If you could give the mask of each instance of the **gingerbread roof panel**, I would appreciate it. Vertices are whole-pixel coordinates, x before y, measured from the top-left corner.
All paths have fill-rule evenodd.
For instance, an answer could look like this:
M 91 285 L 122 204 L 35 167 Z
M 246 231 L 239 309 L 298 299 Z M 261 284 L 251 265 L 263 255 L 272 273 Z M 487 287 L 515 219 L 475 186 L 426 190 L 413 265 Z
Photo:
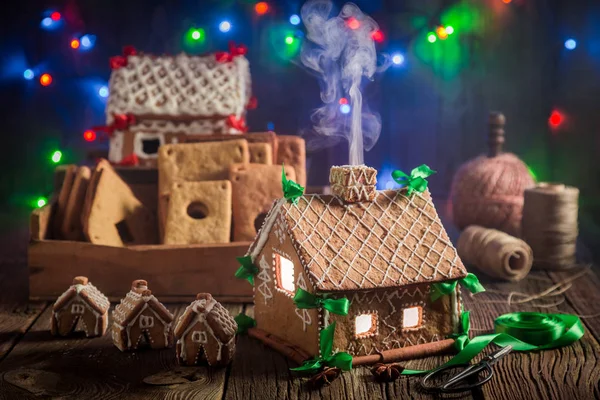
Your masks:
M 227 62 L 217 62 L 214 54 L 203 56 L 195 56 L 184 54 L 173 56 L 157 56 L 148 54 L 128 55 L 127 65 L 113 70 L 110 78 L 109 87 L 110 94 L 106 110 L 108 124 L 113 123 L 113 114 L 132 114 L 148 118 L 162 119 L 177 118 L 221 118 L 233 115 L 239 118 L 244 114 L 251 95 L 251 80 L 248 60 L 243 56 L 237 56 Z
M 93 309 L 102 315 L 107 312 L 110 306 L 110 303 L 107 297 L 98 290 L 95 286 L 90 283 L 84 284 L 78 284 L 70 286 L 57 300 L 53 306 L 53 310 L 57 311 L 69 303 L 74 298 L 78 296 Z
M 300 197 L 296 205 L 283 200 L 279 201 L 292 238 L 301 261 L 317 287 L 321 291 L 342 291 L 405 286 L 418 283 L 431 283 L 464 277 L 466 271 L 437 214 L 429 192 L 415 193 L 407 197 L 404 190 L 377 191 L 373 202 L 345 203 L 337 196 L 308 195 Z
M 184 312 L 178 320 L 174 333 L 177 338 L 182 338 L 187 330 L 189 325 L 197 321 L 197 316 L 201 316 L 207 323 L 215 335 L 221 342 L 226 343 L 230 341 L 235 336 L 237 329 L 237 325 L 227 310 L 218 302 L 209 295 L 208 298 L 198 299 L 187 306 Z

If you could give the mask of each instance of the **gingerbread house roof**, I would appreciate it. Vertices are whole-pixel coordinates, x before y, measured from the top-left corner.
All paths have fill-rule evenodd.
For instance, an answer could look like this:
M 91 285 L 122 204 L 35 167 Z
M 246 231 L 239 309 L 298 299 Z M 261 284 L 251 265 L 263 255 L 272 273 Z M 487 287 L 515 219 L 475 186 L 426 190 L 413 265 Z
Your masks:
M 98 313 L 102 314 L 106 313 L 110 306 L 110 303 L 107 297 L 102 293 L 84 277 L 76 277 L 73 283 L 56 301 L 53 306 L 53 311 L 56 312 L 66 306 L 73 298 L 78 297 Z
M 109 82 L 109 97 L 106 108 L 107 124 L 112 124 L 114 114 L 130 114 L 151 119 L 164 119 L 225 118 L 233 114 L 238 118 L 243 115 L 251 96 L 251 80 L 248 60 L 242 55 L 236 56 L 227 62 L 217 62 L 214 54 L 203 56 L 195 56 L 184 54 L 173 56 L 156 56 L 148 54 L 128 55 L 126 65 L 113 70 Z
M 166 308 L 149 290 L 136 288 L 136 281 L 134 281 L 134 285 L 128 294 L 121 300 L 120 304 L 115 307 L 113 314 L 113 319 L 115 323 L 123 327 L 129 324 L 134 319 L 144 310 L 149 307 L 167 324 L 173 321 L 174 317 Z
M 410 196 L 405 196 L 406 190 L 395 190 L 377 191 L 374 200 L 370 202 L 346 203 L 336 196 L 326 195 L 306 195 L 299 198 L 296 205 L 283 199 L 277 201 L 266 218 L 262 228 L 249 251 L 254 261 L 264 246 L 270 232 L 275 224 L 282 224 L 292 241 L 302 264 L 317 291 L 348 291 L 379 288 L 401 287 L 413 284 L 439 282 L 464 277 L 467 273 L 438 216 L 428 191 L 421 193 L 415 192 Z
M 200 319 L 205 319 L 208 325 L 215 335 L 221 342 L 226 343 L 230 341 L 235 335 L 237 330 L 237 325 L 235 321 L 231 316 L 227 310 L 208 293 L 202 293 L 198 295 L 196 300 L 189 305 L 179 319 L 175 328 L 174 333 L 177 338 L 182 338 L 190 325 L 200 317 Z

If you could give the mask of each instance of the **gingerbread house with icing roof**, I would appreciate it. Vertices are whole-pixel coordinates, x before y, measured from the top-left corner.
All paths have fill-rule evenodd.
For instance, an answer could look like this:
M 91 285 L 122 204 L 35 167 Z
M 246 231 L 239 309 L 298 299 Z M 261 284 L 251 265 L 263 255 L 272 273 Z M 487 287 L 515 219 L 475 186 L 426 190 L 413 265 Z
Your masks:
M 108 317 L 108 311 L 110 304 L 108 298 L 104 295 L 93 285 L 89 282 L 87 277 L 79 276 L 74 278 L 73 283 L 57 300 L 53 306 L 52 310 L 51 325 L 51 334 L 65 337 L 75 331 L 79 325 L 88 337 L 102 336 L 107 331 Z
M 174 317 L 166 308 L 152 293 L 148 288 L 148 283 L 144 280 L 135 280 L 132 284 L 132 288 L 116 307 L 113 312 L 112 338 L 114 343 L 121 351 L 134 350 L 144 345 L 156 349 L 171 347 L 173 343 L 173 333 L 172 324 Z
M 177 358 L 181 364 L 192 365 L 205 361 L 211 366 L 225 366 L 232 360 L 235 349 L 235 338 L 237 327 L 236 323 L 227 310 L 208 293 L 199 293 L 196 298 L 185 310 L 179 319 L 175 328 L 176 348 Z
M 330 178 L 333 195 L 303 195 L 294 202 L 284 199 L 275 202 L 248 253 L 259 272 L 254 276 L 255 306 L 254 310 L 257 328 L 277 337 L 313 356 L 319 356 L 319 334 L 322 329 L 336 321 L 333 349 L 348 352 L 358 364 L 361 357 L 380 354 L 411 346 L 423 345 L 435 348 L 438 341 L 448 342 L 447 336 L 457 331 L 461 310 L 459 289 L 433 302 L 430 298 L 431 284 L 463 278 L 467 273 L 437 214 L 429 192 L 414 192 L 407 197 L 407 189 L 376 191 L 376 170 L 363 166 L 332 167 Z M 299 287 L 322 298 L 338 299 L 345 296 L 350 302 L 348 315 L 337 315 L 322 308 L 298 309 L 293 299 Z
M 159 56 L 138 53 L 130 47 L 126 48 L 124 55 L 111 58 L 112 73 L 109 82 L 109 96 L 106 109 L 106 123 L 110 134 L 109 161 L 118 163 L 125 157 L 135 154 L 141 162 L 156 159 L 158 147 L 167 143 L 176 143 L 181 135 L 194 134 L 238 134 L 244 132 L 246 109 L 252 107 L 250 70 L 248 61 L 245 56 L 246 47 L 230 44 L 229 51 L 197 56 L 182 54 L 171 56 Z

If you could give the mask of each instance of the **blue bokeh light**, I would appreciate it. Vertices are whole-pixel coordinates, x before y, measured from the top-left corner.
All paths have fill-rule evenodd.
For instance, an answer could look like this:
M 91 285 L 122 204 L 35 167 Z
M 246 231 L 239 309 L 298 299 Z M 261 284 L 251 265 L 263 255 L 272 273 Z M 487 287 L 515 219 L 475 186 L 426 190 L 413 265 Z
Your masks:
M 95 35 L 85 34 L 87 35 L 83 35 L 80 39 L 80 46 L 82 50 L 89 50 L 93 48 L 95 44 L 96 40 L 96 36 Z
M 272 131 L 275 129 L 275 126 L 273 122 L 268 122 L 267 125 L 267 130 Z
M 294 14 L 290 16 L 289 22 L 293 25 L 299 25 L 301 21 L 300 17 L 296 14 Z
M 577 42 L 573 39 L 567 39 L 564 44 L 566 49 L 571 50 L 575 49 L 577 45 Z
M 230 22 L 226 20 L 223 20 L 219 25 L 219 30 L 224 33 L 228 32 L 230 31 L 232 26 Z
M 98 91 L 98 95 L 103 98 L 107 98 L 109 95 L 109 91 L 108 87 L 104 85 L 105 86 L 101 86 Z
M 34 74 L 33 70 L 30 69 L 26 69 L 23 73 L 23 77 L 27 80 L 32 80 L 34 78 L 35 74 Z
M 396 65 L 401 65 L 403 64 L 405 59 L 404 57 L 405 56 L 400 53 L 394 53 L 391 59 L 393 64 Z
M 343 104 L 340 106 L 340 110 L 343 114 L 347 114 L 350 113 L 351 109 L 350 105 L 348 104 Z

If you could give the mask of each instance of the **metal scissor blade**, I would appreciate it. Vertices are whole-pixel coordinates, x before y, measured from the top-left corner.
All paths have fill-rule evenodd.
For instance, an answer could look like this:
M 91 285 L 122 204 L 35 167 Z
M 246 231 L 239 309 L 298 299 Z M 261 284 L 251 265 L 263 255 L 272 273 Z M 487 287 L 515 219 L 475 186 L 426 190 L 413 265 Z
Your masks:
M 511 345 L 507 345 L 499 350 L 490 354 L 483 359 L 482 362 L 485 361 L 489 363 L 491 365 L 493 365 L 505 356 L 511 352 L 513 348 Z
M 465 380 L 470 376 L 479 374 L 482 370 L 486 369 L 486 365 L 482 363 L 478 363 L 470 366 L 465 369 L 447 381 L 442 385 L 442 388 L 447 389 L 454 385 L 460 381 Z

